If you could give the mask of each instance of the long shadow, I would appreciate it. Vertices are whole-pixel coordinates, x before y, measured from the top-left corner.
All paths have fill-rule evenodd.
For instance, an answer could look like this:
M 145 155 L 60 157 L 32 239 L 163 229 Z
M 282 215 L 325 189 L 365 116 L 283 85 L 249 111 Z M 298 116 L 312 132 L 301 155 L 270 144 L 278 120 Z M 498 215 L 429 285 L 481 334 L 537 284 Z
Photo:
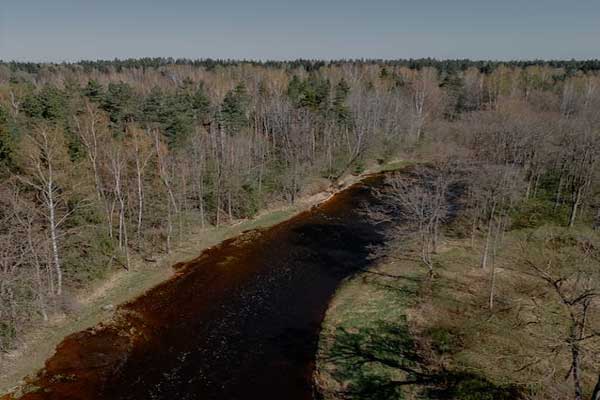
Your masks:
M 332 378 L 339 383 L 340 389 L 335 394 L 338 398 L 351 399 L 379 400 L 404 398 L 407 391 L 418 394 L 420 398 L 435 399 L 490 400 L 511 400 L 523 398 L 523 389 L 516 386 L 499 386 L 479 375 L 471 372 L 434 367 L 423 356 L 408 328 L 408 324 L 406 318 L 396 323 L 380 321 L 367 327 L 352 331 L 339 327 L 328 340 L 334 344 L 326 353 L 321 355 L 323 363 L 335 366 L 330 372 Z M 363 281 L 389 291 L 403 298 L 414 298 L 422 288 L 423 280 L 417 277 L 393 274 L 362 268 Z M 449 210 L 445 223 L 449 225 L 454 222 L 462 205 L 461 200 L 464 190 L 462 184 L 456 183 L 451 186 L 448 194 Z M 389 207 L 389 204 L 382 204 L 378 211 L 385 213 L 389 221 L 388 227 L 402 224 L 395 207 Z M 385 241 L 378 247 L 372 248 L 371 258 L 374 263 L 390 257 L 389 244 Z M 414 262 L 415 258 L 405 257 L 391 257 L 395 260 Z M 386 229 L 386 234 L 396 239 L 398 234 Z M 410 236 L 410 229 L 403 233 Z
M 407 388 L 425 398 L 434 399 L 490 400 L 512 400 L 522 398 L 523 394 L 520 388 L 513 386 L 499 386 L 474 373 L 431 368 L 421 355 L 407 327 L 407 322 L 394 324 L 382 320 L 372 326 L 355 331 L 339 328 L 333 335 L 334 344 L 323 358 L 324 361 L 336 364 L 331 376 L 339 383 L 345 383 L 336 395 L 341 398 L 364 399 L 369 400 L 402 399 Z

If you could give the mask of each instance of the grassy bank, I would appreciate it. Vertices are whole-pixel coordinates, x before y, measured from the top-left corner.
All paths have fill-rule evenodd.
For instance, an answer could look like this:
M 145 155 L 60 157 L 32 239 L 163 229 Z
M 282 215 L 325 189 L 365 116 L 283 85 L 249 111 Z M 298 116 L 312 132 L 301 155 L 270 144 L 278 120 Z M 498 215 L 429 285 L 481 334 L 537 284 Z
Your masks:
M 428 278 L 426 268 L 420 263 L 416 244 L 407 239 L 391 243 L 388 255 L 368 271 L 347 282 L 339 289 L 328 310 L 320 340 L 316 380 L 327 400 L 343 398 L 382 399 L 450 398 L 477 400 L 527 398 L 531 399 L 572 398 L 573 384 L 569 376 L 571 357 L 567 336 L 570 328 L 568 313 L 547 284 L 527 268 L 525 259 L 533 260 L 541 254 L 547 256 L 552 251 L 580 268 L 590 251 L 598 252 L 599 234 L 585 228 L 566 229 L 551 224 L 533 228 L 508 230 L 498 246 L 491 266 L 480 268 L 484 238 L 470 239 L 453 233 L 434 257 L 435 278 Z M 581 346 L 581 378 L 586 398 L 590 396 L 598 376 L 593 354 L 599 343 L 591 341 Z M 598 322 L 596 315 L 589 315 L 589 323 L 591 327 Z
M 319 345 L 318 364 L 315 378 L 326 400 L 339 398 L 349 394 L 355 398 L 373 399 L 392 398 L 399 393 L 399 388 L 392 382 L 402 382 L 413 379 L 413 371 L 418 372 L 421 366 L 416 356 L 416 347 L 409 329 L 409 310 L 416 305 L 420 297 L 419 293 L 427 273 L 416 261 L 408 260 L 399 261 L 390 256 L 368 271 L 345 282 L 338 290 L 329 307 L 323 326 Z

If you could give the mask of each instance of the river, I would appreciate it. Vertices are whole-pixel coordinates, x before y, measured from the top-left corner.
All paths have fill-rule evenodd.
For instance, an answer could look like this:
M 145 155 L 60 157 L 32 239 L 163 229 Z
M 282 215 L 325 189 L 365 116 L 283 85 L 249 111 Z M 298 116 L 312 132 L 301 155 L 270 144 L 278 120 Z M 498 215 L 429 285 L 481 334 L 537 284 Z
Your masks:
M 177 266 L 176 276 L 152 289 L 140 297 L 119 307 L 115 321 L 67 337 L 57 348 L 56 352 L 46 363 L 46 367 L 31 383 L 37 388 L 20 398 L 24 400 L 41 399 L 66 400 L 125 399 L 270 399 L 305 400 L 318 398 L 312 379 L 320 326 L 329 302 L 341 281 L 369 265 L 371 248 L 384 242 L 382 227 L 369 220 L 361 210 L 364 202 L 376 202 L 371 189 L 383 185 L 384 176 L 376 174 L 346 189 L 324 203 L 289 220 L 267 229 L 247 232 L 205 251 L 196 259 Z

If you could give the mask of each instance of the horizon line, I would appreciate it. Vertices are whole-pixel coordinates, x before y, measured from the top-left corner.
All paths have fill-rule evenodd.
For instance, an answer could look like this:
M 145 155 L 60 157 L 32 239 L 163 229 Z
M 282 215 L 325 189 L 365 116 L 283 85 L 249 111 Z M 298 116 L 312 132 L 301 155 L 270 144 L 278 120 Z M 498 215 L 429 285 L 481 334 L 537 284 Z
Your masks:
M 54 61 L 48 60 L 38 60 L 0 59 L 0 64 L 30 64 L 53 65 L 74 65 L 86 63 L 119 62 L 148 60 L 159 61 L 166 61 L 166 65 L 179 62 L 204 62 L 253 63 L 261 64 L 272 63 L 313 62 L 333 63 L 348 62 L 379 62 L 383 63 L 390 62 L 429 61 L 435 62 L 454 61 L 461 61 L 477 63 L 540 63 L 563 62 L 600 62 L 600 58 L 529 58 L 483 59 L 464 57 L 449 58 L 427 57 L 410 57 L 388 58 L 383 57 L 379 58 L 368 57 L 326 58 L 309 58 L 305 57 L 293 58 L 223 58 L 201 57 L 196 58 L 188 57 L 156 56 L 144 56 L 140 57 L 130 57 L 122 58 L 118 57 L 110 58 L 84 59 L 86 58 L 67 60 Z

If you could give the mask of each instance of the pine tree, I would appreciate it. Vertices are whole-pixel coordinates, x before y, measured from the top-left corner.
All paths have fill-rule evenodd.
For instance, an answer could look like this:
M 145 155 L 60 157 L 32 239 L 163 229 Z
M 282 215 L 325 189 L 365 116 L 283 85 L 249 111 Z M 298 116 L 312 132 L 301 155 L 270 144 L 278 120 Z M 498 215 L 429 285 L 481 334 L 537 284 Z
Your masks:
M 350 117 L 350 111 L 346 103 L 350 88 L 344 78 L 342 78 L 335 88 L 333 103 L 333 111 L 336 119 L 339 124 L 345 125 L 349 123 Z
M 0 176 L 2 176 L 1 168 L 9 166 L 12 162 L 13 145 L 14 145 L 9 128 L 8 113 L 4 107 L 0 105 Z
M 245 85 L 241 83 L 236 86 L 235 89 L 227 93 L 222 103 L 220 113 L 220 121 L 227 133 L 232 134 L 238 133 L 248 122 L 247 110 L 249 103 L 249 99 Z
M 104 95 L 104 88 L 96 80 L 92 79 L 88 81 L 86 86 L 83 90 L 83 94 L 89 99 L 93 102 L 97 102 L 101 101 Z

